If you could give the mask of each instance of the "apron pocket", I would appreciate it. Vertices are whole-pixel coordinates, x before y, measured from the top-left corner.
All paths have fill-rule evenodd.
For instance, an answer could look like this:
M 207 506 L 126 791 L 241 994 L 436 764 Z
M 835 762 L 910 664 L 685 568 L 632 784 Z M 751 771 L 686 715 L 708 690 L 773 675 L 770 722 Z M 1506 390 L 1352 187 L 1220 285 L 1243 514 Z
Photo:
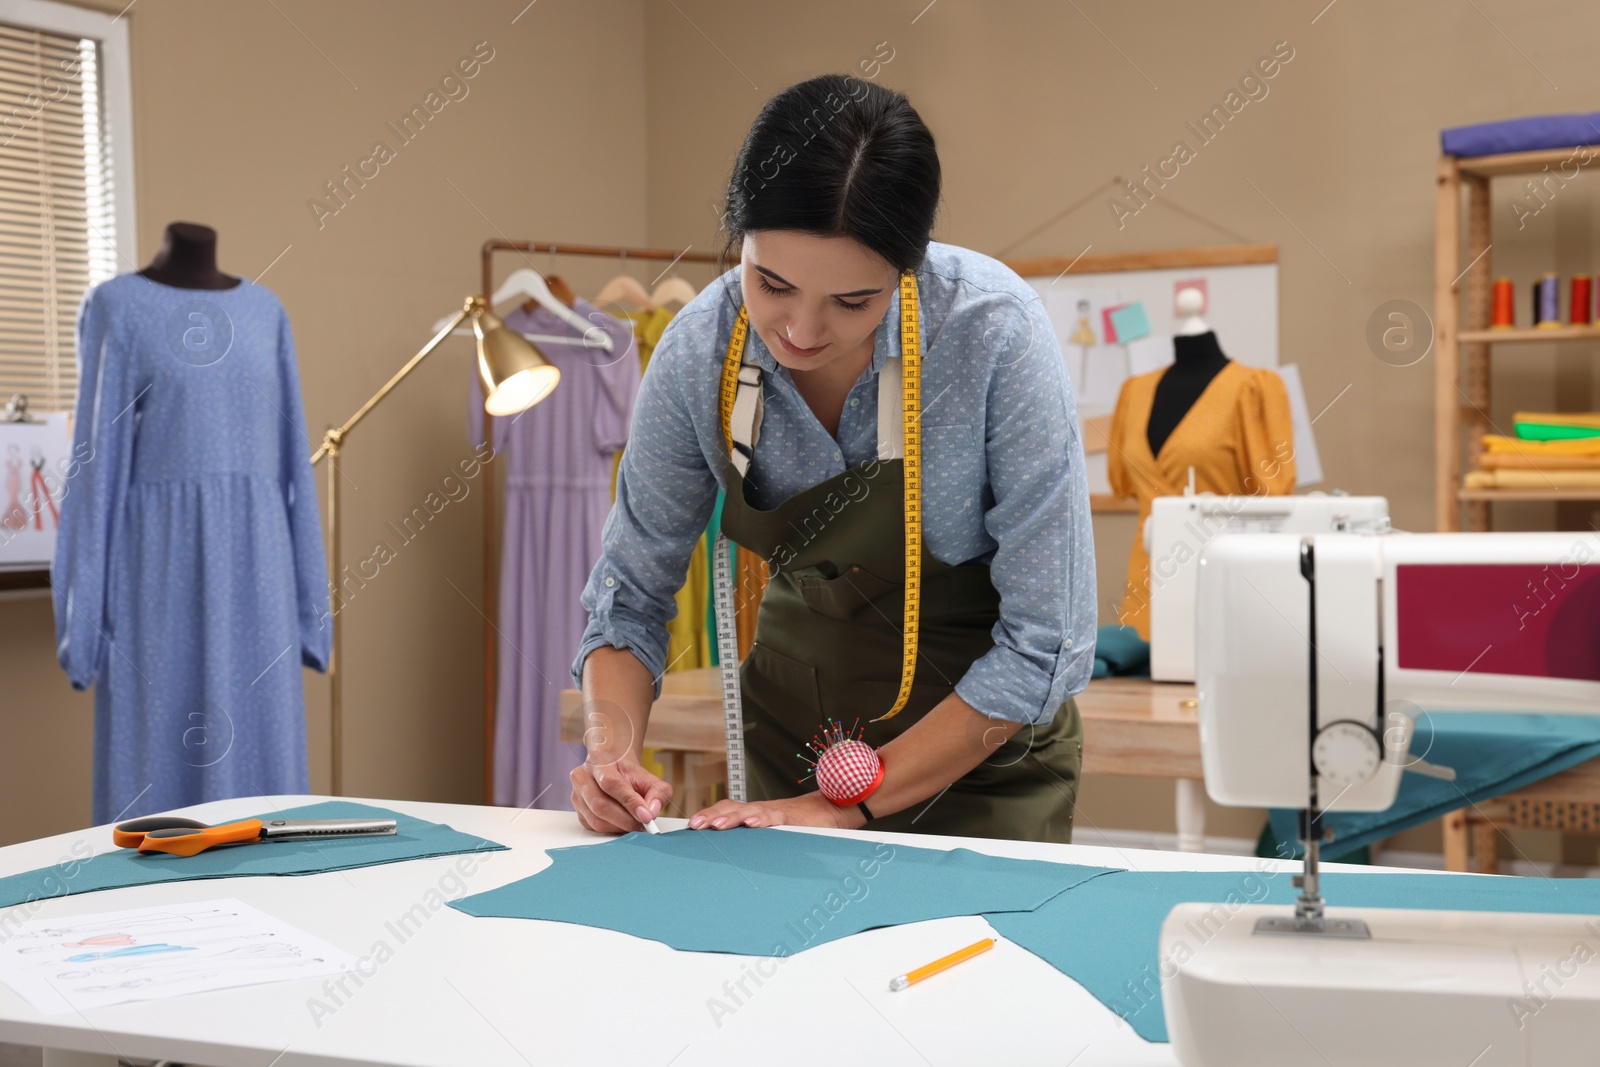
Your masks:
M 789 728 L 783 732 L 805 737 L 818 728 L 822 721 L 821 701 L 816 668 L 779 652 L 758 641 L 753 644 L 740 670 L 741 695 L 747 736 L 754 740 L 766 721 L 786 724 Z
M 858 566 L 850 566 L 834 577 L 829 577 L 815 567 L 795 575 L 794 579 L 808 608 L 826 617 L 851 622 L 899 626 L 904 614 L 902 584 L 890 582 Z

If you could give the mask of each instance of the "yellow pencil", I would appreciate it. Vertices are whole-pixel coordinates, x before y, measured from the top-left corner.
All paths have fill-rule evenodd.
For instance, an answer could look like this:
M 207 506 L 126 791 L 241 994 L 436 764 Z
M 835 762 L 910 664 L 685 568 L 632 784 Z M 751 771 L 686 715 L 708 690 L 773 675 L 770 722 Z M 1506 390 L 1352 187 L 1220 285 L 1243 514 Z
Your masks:
M 975 957 L 992 948 L 995 943 L 993 938 L 986 938 L 932 962 L 891 980 L 890 991 L 901 991 L 920 981 L 968 959 Z

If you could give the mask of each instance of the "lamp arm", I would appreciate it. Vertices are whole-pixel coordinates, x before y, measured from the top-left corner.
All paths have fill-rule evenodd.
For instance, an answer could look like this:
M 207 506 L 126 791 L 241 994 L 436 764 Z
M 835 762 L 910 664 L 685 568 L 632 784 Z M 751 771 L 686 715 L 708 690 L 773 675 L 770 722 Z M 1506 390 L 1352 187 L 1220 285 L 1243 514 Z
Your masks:
M 311 457 L 311 465 L 315 465 L 331 452 L 337 451 L 346 435 L 360 421 L 426 357 L 435 349 L 464 321 L 473 313 L 475 302 L 481 298 L 471 297 L 467 302 L 434 337 L 405 364 L 369 399 L 339 427 L 328 429 L 321 444 Z

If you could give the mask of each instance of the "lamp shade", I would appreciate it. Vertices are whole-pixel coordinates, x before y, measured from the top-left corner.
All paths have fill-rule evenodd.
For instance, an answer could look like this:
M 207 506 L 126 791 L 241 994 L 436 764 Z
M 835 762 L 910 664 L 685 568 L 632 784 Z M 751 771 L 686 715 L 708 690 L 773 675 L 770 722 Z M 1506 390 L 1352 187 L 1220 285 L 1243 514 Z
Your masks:
M 500 416 L 516 414 L 544 399 L 556 386 L 560 378 L 560 371 L 526 338 L 505 326 L 480 300 L 475 300 L 472 312 L 472 326 L 477 343 L 478 367 L 485 395 L 485 410 L 491 415 Z

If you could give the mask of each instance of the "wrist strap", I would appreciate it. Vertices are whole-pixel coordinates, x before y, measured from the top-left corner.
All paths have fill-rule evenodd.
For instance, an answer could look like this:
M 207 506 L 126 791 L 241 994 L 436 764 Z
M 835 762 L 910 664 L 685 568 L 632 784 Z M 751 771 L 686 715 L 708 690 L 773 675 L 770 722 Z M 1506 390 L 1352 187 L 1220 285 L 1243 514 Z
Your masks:
M 874 816 L 864 801 L 857 802 L 857 806 L 869 823 L 874 820 Z

